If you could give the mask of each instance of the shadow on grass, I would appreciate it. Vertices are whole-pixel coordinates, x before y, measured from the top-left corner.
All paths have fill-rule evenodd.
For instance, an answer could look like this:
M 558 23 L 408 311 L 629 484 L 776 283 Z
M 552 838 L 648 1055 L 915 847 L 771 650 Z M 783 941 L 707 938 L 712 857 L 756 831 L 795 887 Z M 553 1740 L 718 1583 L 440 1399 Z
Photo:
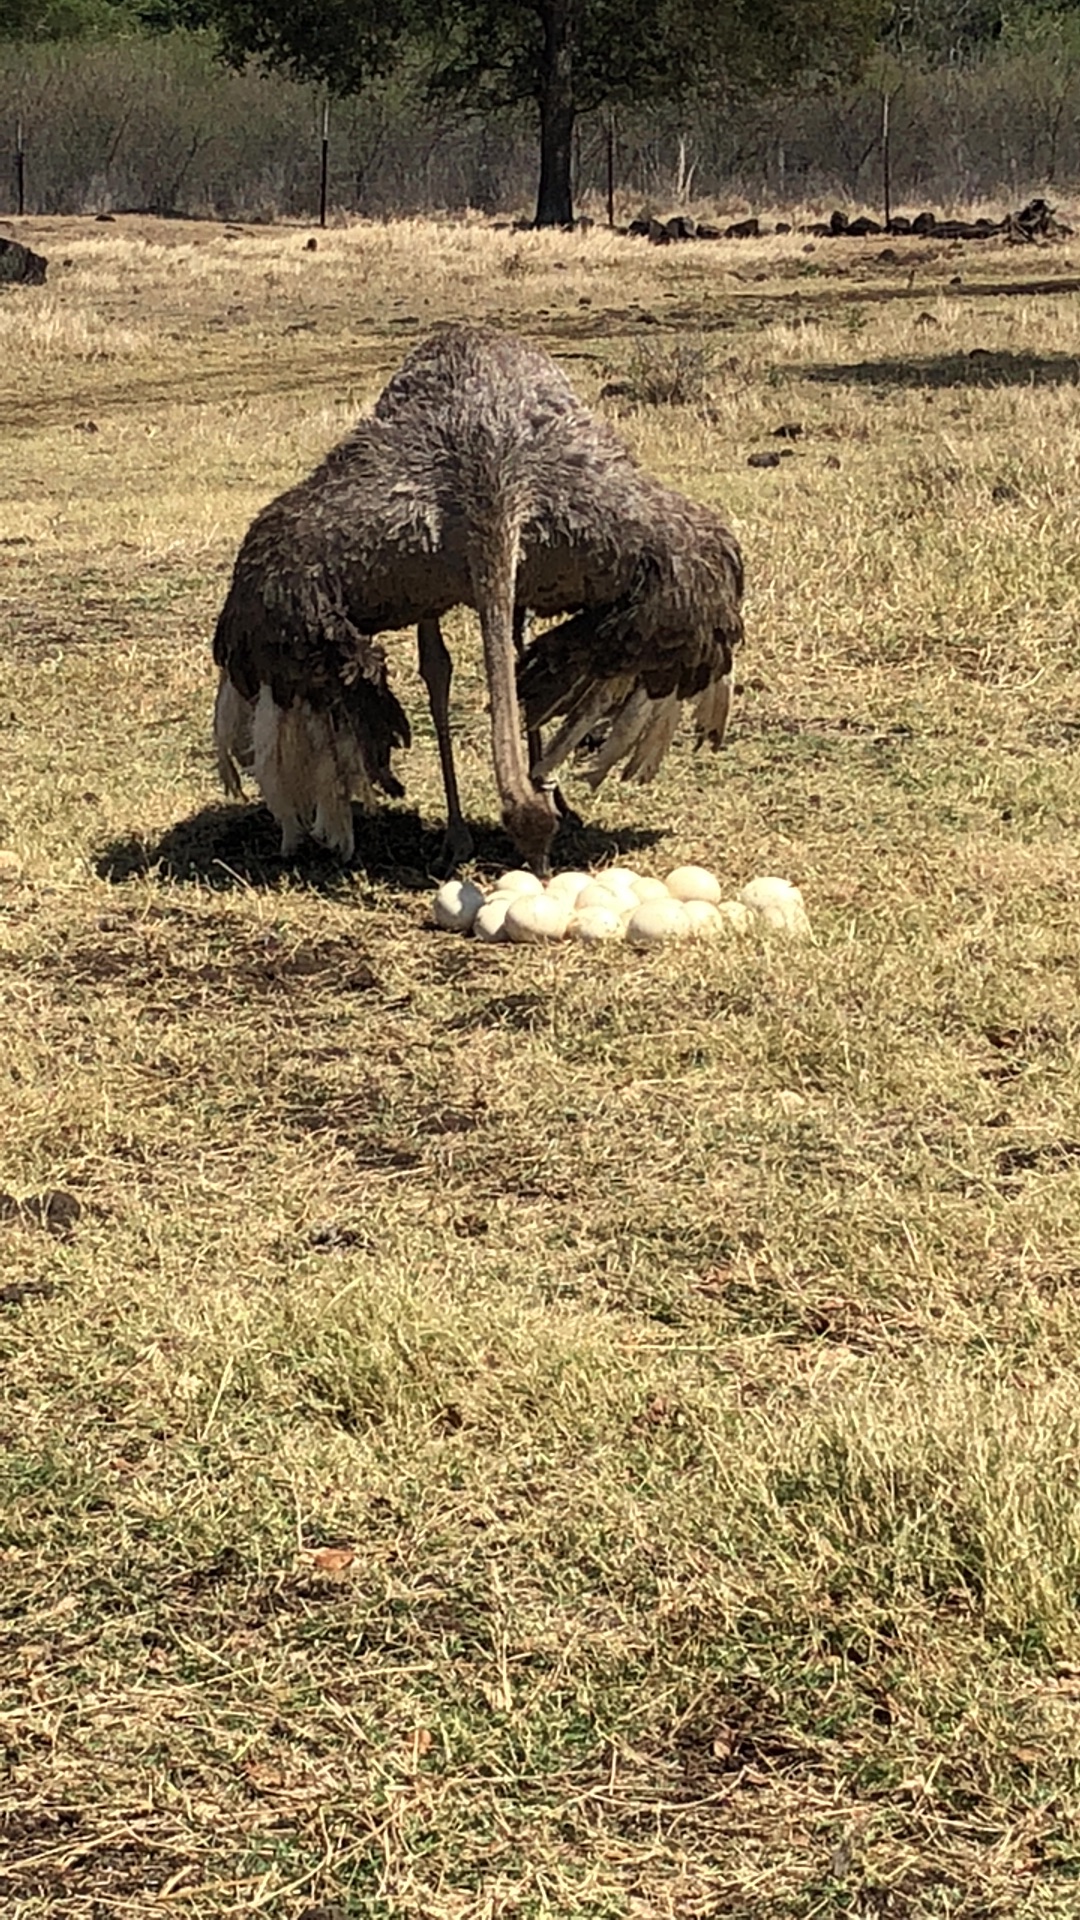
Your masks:
M 403 890 L 426 891 L 439 876 L 443 830 L 424 825 L 415 810 L 385 809 L 373 815 L 356 814 L 357 847 L 351 867 L 310 843 L 296 856 L 283 858 L 279 851 L 279 829 L 267 810 L 260 806 L 219 804 L 206 808 L 169 828 L 156 842 L 135 835 L 111 842 L 99 851 L 94 864 L 98 876 L 116 884 L 147 876 L 169 883 L 196 883 L 216 889 L 296 887 L 329 895 L 349 893 L 356 875 L 387 881 Z M 557 865 L 594 865 L 657 843 L 665 836 L 661 830 L 628 828 L 612 831 L 567 821 L 561 826 L 554 848 Z M 490 822 L 469 820 L 476 864 L 483 870 L 500 871 L 519 863 L 506 834 Z
M 969 352 L 914 359 L 909 358 L 806 366 L 800 376 L 819 383 L 940 389 L 968 386 L 980 387 L 1009 386 L 1062 386 L 1080 383 L 1080 358 L 1065 354 L 1040 355 L 976 348 Z

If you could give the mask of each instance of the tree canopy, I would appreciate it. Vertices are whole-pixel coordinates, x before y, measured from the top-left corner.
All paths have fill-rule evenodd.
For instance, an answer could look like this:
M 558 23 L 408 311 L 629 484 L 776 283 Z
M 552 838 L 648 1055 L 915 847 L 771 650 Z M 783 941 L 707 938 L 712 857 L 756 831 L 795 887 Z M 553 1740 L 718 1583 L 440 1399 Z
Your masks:
M 137 24 L 135 9 L 124 0 L 0 0 L 0 40 L 62 40 L 104 36 L 129 30 Z
M 577 116 L 604 106 L 686 96 L 714 85 L 728 94 L 790 82 L 802 73 L 823 79 L 852 72 L 872 44 L 884 10 L 884 0 L 144 0 L 145 14 L 161 23 L 208 27 L 216 34 L 224 57 L 238 66 L 250 57 L 347 96 L 390 68 L 407 48 L 421 59 L 429 90 L 483 110 L 527 101 L 536 110 L 540 139 L 537 225 L 569 224 L 572 219 L 572 139 Z
M 1053 25 L 1055 17 L 1080 12 L 1080 0 L 889 0 L 882 24 L 882 36 L 886 44 L 898 50 L 913 49 L 935 61 L 973 54 L 998 39 L 1023 38 L 1041 25 L 1045 29 Z

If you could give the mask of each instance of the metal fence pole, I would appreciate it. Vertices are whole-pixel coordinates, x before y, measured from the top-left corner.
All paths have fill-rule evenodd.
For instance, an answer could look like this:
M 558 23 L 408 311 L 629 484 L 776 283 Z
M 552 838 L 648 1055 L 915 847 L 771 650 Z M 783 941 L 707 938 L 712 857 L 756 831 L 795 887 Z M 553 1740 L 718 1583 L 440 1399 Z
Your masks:
M 884 214 L 884 222 L 887 229 L 890 225 L 892 216 L 891 203 L 891 139 L 890 116 L 890 95 L 886 89 L 882 94 L 882 129 L 881 133 L 882 151 L 882 171 Z
M 322 127 L 319 224 L 322 229 L 326 229 L 327 221 L 328 171 L 329 153 L 329 99 L 324 102 Z

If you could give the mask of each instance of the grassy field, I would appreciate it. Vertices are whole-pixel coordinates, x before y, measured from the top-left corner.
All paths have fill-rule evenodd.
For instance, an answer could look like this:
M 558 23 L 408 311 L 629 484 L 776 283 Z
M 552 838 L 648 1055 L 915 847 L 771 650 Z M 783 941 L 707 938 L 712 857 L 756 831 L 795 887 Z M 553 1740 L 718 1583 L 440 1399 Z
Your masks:
M 1073 1920 L 1080 1907 L 1080 551 L 1080 241 L 1050 250 L 789 239 L 681 247 L 404 222 L 321 234 L 117 220 L 18 223 L 51 261 L 49 285 L 0 297 L 0 1379 L 0 1903 L 11 1920 L 572 1916 L 636 1920 Z M 239 538 L 257 507 L 316 460 L 432 320 L 488 315 L 549 345 L 590 400 L 610 381 L 659 385 L 677 347 L 705 380 L 688 405 L 621 406 L 624 432 L 663 478 L 731 509 L 748 557 L 748 637 L 729 751 L 702 761 L 680 744 L 655 787 L 571 794 L 587 817 L 560 864 L 626 859 L 649 873 L 701 859 L 733 883 L 777 871 L 802 885 L 817 937 L 809 946 L 748 939 L 668 954 L 480 949 L 427 926 L 441 799 L 434 745 L 408 635 L 391 641 L 395 680 L 415 725 L 406 801 L 366 826 L 358 869 L 281 865 L 267 815 L 220 800 L 209 751 L 210 631 Z M 452 620 L 463 788 L 488 873 L 502 866 L 474 631 Z

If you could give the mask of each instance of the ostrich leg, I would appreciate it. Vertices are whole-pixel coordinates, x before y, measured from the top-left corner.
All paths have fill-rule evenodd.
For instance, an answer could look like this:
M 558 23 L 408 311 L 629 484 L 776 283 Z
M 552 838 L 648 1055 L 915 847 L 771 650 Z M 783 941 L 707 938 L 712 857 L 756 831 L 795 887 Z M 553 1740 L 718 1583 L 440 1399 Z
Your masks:
M 569 806 L 557 782 L 551 777 L 537 781 L 542 788 L 550 793 L 561 822 L 575 829 L 584 826 L 581 816 Z M 524 607 L 515 607 L 513 630 L 516 660 L 520 663 L 528 636 L 529 610 Z M 527 749 L 530 772 L 534 774 L 543 759 L 543 743 L 540 728 L 528 728 L 527 733 Z
M 472 856 L 473 842 L 462 812 L 457 785 L 449 720 L 449 699 L 453 668 L 438 619 L 424 619 L 418 625 L 419 670 L 426 687 L 438 744 L 447 808 L 447 825 L 440 864 L 449 872 Z
M 513 617 L 513 636 L 516 661 L 520 665 L 528 635 L 529 611 L 527 607 L 515 606 Z M 527 748 L 530 771 L 539 763 L 542 755 L 542 738 L 539 728 L 527 729 Z

